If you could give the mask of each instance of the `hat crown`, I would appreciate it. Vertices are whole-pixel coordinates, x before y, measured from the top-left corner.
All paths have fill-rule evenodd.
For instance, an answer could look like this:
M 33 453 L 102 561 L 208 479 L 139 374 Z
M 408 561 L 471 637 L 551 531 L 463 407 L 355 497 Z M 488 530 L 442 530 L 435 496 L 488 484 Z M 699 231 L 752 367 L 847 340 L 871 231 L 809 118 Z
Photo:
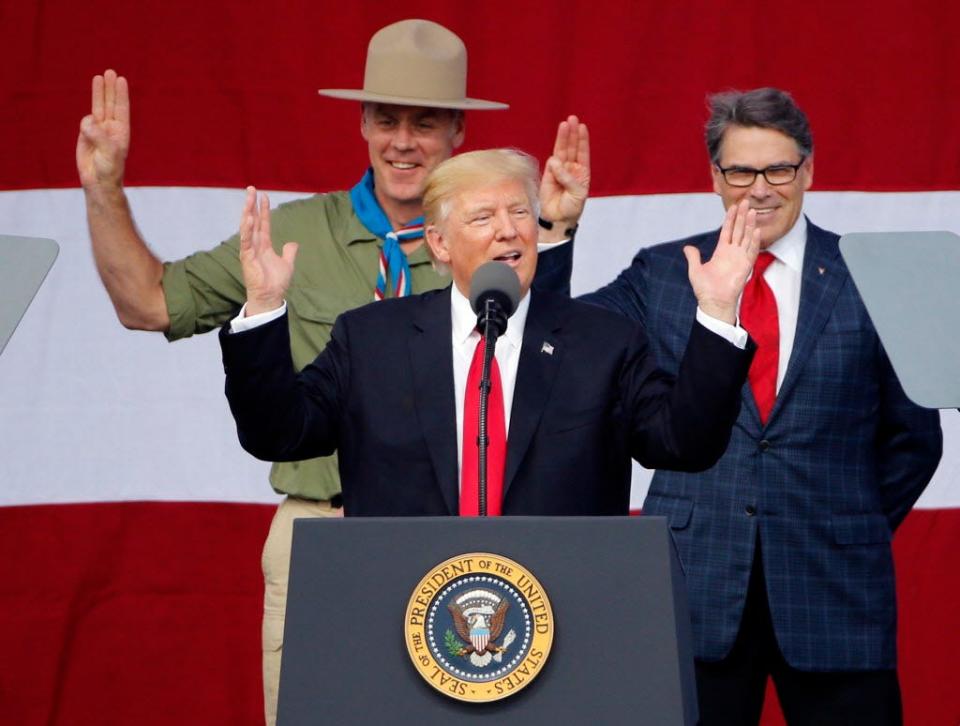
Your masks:
M 465 45 L 457 35 L 437 23 L 420 19 L 410 19 L 388 25 L 374 34 L 369 43 L 364 78 L 364 91 L 375 94 L 443 101 L 461 99 L 466 96 L 467 53 Z
M 375 33 L 368 44 L 363 89 L 319 89 L 319 93 L 329 97 L 375 103 L 466 110 L 491 110 L 509 108 L 506 103 L 466 97 L 467 53 L 464 42 L 453 32 L 434 22 L 421 19 L 407 19 L 388 25 Z

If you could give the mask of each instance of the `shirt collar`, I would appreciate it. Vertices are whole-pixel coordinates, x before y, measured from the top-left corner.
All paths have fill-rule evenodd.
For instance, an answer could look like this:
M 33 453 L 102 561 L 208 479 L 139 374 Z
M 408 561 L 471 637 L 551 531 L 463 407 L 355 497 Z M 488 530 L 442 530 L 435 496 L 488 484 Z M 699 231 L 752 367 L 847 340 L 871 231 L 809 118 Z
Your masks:
M 459 290 L 454 283 L 451 287 L 451 301 L 453 340 L 458 345 L 464 344 L 476 330 L 477 316 L 472 309 L 469 301 Z M 525 323 L 529 308 L 531 295 L 529 291 L 520 301 L 514 314 L 509 318 L 507 329 L 504 335 L 515 348 L 519 349 L 522 344 Z
M 800 215 L 791 229 L 782 237 L 770 245 L 765 251 L 772 253 L 776 258 L 792 270 L 798 273 L 802 272 L 803 257 L 807 236 L 807 221 L 805 215 Z

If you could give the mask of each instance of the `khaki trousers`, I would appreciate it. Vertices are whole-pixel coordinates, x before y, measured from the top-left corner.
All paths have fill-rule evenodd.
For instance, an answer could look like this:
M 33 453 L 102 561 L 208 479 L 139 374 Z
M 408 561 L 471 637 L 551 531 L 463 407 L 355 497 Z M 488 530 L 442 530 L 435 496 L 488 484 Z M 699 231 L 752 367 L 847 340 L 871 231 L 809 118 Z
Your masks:
M 274 517 L 262 552 L 262 566 L 265 587 L 264 598 L 264 611 L 262 625 L 263 675 L 265 722 L 268 726 L 275 726 L 276 718 L 284 623 L 292 539 L 293 519 L 309 517 L 342 517 L 342 509 L 334 508 L 326 501 L 314 501 L 288 497 L 280 503 Z

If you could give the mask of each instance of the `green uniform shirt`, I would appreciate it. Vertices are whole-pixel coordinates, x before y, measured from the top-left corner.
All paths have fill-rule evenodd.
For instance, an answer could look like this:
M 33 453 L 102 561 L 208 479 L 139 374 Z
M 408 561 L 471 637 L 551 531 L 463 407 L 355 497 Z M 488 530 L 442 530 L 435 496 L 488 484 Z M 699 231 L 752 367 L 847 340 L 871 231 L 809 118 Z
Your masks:
M 292 356 L 297 371 L 309 364 L 328 343 L 334 321 L 344 311 L 372 302 L 382 242 L 363 226 L 353 210 L 348 191 L 313 196 L 281 205 L 271 213 L 271 232 L 278 254 L 284 242 L 300 243 L 293 279 L 287 297 Z M 238 255 L 239 235 L 235 235 L 213 249 L 164 265 L 163 285 L 170 320 L 169 341 L 216 329 L 236 316 L 246 299 Z M 340 492 L 336 455 L 297 462 L 273 463 L 269 481 L 277 492 L 323 501 Z M 414 294 L 448 285 L 451 279 L 440 275 L 432 268 L 425 243 L 408 256 Z

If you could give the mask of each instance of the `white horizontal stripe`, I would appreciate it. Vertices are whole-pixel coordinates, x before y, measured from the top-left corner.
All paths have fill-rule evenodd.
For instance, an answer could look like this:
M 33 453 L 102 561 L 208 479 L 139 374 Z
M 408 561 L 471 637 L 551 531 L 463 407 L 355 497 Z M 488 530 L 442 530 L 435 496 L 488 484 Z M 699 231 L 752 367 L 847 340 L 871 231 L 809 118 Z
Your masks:
M 266 479 L 267 467 L 240 450 L 223 394 L 223 377 L 217 342 L 212 334 L 168 345 L 162 336 L 125 331 L 117 322 L 92 262 L 80 190 L 0 191 L 0 233 L 52 237 L 61 244 L 60 258 L 0 360 L 0 504 L 145 499 L 246 501 L 275 501 Z M 598 198 L 590 201 L 577 240 L 573 291 L 583 293 L 611 280 L 641 246 L 718 227 L 722 209 L 711 193 Z M 235 230 L 244 191 L 201 188 L 133 188 L 128 191 L 140 230 L 161 258 L 173 259 L 217 243 Z M 838 232 L 919 229 L 960 230 L 960 192 L 910 193 L 820 193 L 808 193 L 807 213 L 815 223 Z M 960 506 L 960 416 L 948 411 L 942 415 L 947 449 L 940 470 L 919 504 L 927 508 Z M 649 476 L 640 470 L 635 479 L 633 505 L 641 503 Z M 304 195 L 278 193 L 270 195 L 274 204 Z

